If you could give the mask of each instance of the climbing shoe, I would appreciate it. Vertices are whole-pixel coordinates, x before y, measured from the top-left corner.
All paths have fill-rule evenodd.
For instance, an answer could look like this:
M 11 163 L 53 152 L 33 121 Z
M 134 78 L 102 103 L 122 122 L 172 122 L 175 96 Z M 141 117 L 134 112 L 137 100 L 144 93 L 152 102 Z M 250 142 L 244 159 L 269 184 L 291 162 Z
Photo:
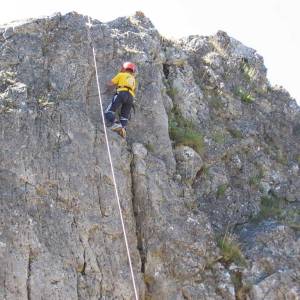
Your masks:
M 125 139 L 126 137 L 126 129 L 122 127 L 119 131 L 119 133 L 118 131 L 119 135 Z
M 112 130 L 116 132 L 121 136 L 124 138 L 126 138 L 126 129 L 122 127 L 122 125 L 118 123 L 115 123 L 111 128 Z
M 117 131 L 121 129 L 122 127 L 123 126 L 119 123 L 114 123 L 111 127 L 111 128 L 113 131 Z

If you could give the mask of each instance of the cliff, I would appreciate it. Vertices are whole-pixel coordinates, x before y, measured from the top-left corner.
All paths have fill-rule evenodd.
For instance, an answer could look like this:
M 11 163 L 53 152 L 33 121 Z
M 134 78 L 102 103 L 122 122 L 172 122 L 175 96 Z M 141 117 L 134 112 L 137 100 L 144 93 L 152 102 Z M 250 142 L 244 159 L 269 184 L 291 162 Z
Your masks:
M 104 86 L 119 69 L 123 61 L 134 61 L 138 66 L 138 87 L 136 112 L 132 116 L 128 129 L 128 137 L 125 141 L 109 129 L 109 138 L 140 299 L 298 299 L 300 295 L 299 231 L 300 193 L 300 109 L 284 88 L 270 86 L 262 56 L 220 30 L 215 36 L 192 36 L 175 41 L 164 39 L 142 12 L 137 12 L 134 16 L 104 23 L 93 19 L 91 30 L 92 42 L 95 48 L 103 100 L 108 104 L 113 96 Z M 87 31 L 87 17 L 73 13 L 0 26 L 0 266 L 0 299 L 133 299 L 134 295 L 106 148 L 96 83 L 91 44 Z

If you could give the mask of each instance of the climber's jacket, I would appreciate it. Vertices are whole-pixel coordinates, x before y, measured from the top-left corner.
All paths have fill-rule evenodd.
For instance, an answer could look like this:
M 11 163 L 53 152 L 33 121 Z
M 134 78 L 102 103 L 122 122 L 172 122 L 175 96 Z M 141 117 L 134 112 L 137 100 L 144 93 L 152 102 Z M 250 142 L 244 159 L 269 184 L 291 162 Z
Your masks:
M 135 78 L 132 73 L 127 72 L 123 72 L 121 71 L 111 80 L 114 85 L 116 85 L 117 89 L 117 92 L 124 91 L 128 91 L 134 98 L 135 94 L 136 82 Z

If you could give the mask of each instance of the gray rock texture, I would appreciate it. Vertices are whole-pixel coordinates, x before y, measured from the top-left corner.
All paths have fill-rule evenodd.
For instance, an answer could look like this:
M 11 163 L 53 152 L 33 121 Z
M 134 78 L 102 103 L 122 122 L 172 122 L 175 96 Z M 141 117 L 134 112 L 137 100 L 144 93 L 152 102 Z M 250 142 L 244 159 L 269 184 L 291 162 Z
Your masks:
M 108 135 L 138 291 L 139 299 L 299 299 L 300 265 L 299 261 L 300 179 L 300 109 L 284 88 L 270 86 L 262 56 L 220 30 L 215 36 L 192 36 L 176 41 L 168 40 L 161 36 L 142 12 L 106 23 L 92 19 L 91 40 L 88 35 L 88 17 L 73 13 L 0 25 L 0 299 L 10 300 L 61 299 L 134 299 L 130 273 L 101 120 L 91 45 L 95 47 L 102 97 L 105 106 L 111 101 L 112 91 L 106 90 L 106 84 L 120 68 L 121 62 L 129 60 L 138 64 L 137 108 L 129 123 L 126 141 L 108 129 Z M 169 133 L 172 126 L 176 127 L 177 136 Z

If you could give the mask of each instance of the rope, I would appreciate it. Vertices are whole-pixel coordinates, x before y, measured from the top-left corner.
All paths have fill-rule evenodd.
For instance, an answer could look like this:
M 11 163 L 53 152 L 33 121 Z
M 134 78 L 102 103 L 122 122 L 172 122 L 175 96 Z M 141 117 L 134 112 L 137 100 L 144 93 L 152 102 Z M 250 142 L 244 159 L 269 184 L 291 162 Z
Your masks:
M 135 299 L 138 300 L 138 295 L 135 281 L 131 258 L 126 232 L 123 216 L 117 186 L 113 165 L 110 148 L 106 129 L 104 113 L 101 95 L 101 91 L 99 82 L 99 78 L 97 68 L 96 55 L 94 47 L 92 41 L 90 31 L 90 29 L 92 25 L 90 17 L 88 15 L 88 23 L 86 24 L 88 28 L 88 36 L 91 43 L 92 50 L 93 54 L 94 65 L 95 69 L 97 86 L 99 99 L 99 102 L 101 110 L 101 115 L 103 124 L 106 143 L 107 149 L 113 180 L 115 190 L 115 194 L 118 206 L 119 213 L 122 226 L 123 234 L 126 247 L 127 255 L 130 268 L 132 282 L 135 295 Z

